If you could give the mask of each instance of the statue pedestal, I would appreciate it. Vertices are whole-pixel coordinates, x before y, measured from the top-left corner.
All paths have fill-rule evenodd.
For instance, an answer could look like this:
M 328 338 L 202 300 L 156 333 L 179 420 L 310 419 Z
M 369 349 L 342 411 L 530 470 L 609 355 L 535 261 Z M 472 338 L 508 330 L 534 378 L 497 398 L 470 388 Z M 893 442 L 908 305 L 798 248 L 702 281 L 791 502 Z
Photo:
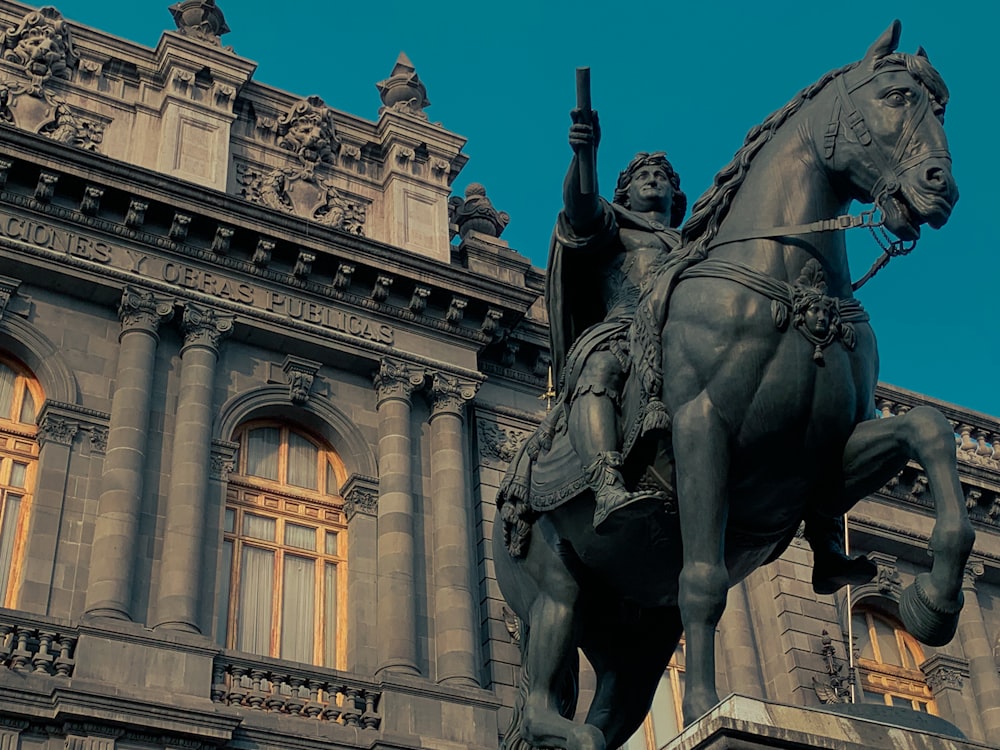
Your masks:
M 990 750 L 990 746 L 962 738 L 959 730 L 940 718 L 903 709 L 874 706 L 844 706 L 817 708 L 805 708 L 772 703 L 732 694 L 661 750 L 756 750 L 812 748 L 835 748 L 841 750 Z

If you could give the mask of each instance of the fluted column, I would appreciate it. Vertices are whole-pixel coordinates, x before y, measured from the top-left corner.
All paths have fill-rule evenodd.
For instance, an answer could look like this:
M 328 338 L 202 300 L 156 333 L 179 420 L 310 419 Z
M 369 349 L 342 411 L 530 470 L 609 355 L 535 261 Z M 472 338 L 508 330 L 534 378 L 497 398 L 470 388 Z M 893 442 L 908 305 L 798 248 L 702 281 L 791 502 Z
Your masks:
M 967 566 L 963 586 L 965 602 L 959 621 L 958 632 L 964 653 L 969 663 L 969 674 L 987 743 L 1000 746 L 1000 680 L 983 614 L 976 590 L 975 579 L 984 573 L 983 562 L 973 561 Z
M 173 314 L 173 301 L 156 297 L 152 293 L 128 287 L 124 291 L 119 311 L 122 327 L 119 356 L 108 437 L 91 558 L 85 610 L 88 615 L 132 620 L 131 597 L 142 492 L 151 392 L 154 370 L 159 324 Z
M 411 439 L 410 430 L 413 392 L 424 384 L 424 371 L 390 360 L 383 360 L 375 381 L 377 396 L 379 475 L 379 493 L 377 523 L 378 597 L 377 620 L 378 644 L 378 673 L 386 671 L 416 675 L 420 673 L 417 663 L 416 632 L 416 593 L 414 567 L 414 501 L 412 491 Z
M 431 463 L 433 551 L 435 649 L 437 682 L 477 687 L 475 601 L 473 593 L 468 478 L 470 472 L 465 460 L 463 423 L 465 403 L 475 396 L 478 385 L 438 373 L 433 378 L 430 392 L 431 406 Z
M 170 480 L 168 495 L 155 628 L 202 632 L 198 621 L 206 516 L 206 503 L 212 447 L 213 387 L 221 340 L 233 330 L 234 316 L 222 314 L 187 302 L 181 322 L 184 338 L 181 354 L 180 385 L 174 432 Z

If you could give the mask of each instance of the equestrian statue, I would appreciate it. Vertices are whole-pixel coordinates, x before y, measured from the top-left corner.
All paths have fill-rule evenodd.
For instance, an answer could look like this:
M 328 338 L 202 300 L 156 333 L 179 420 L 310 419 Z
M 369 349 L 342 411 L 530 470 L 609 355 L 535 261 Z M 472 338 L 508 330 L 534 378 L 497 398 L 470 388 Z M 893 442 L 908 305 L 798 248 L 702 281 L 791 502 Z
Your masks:
M 939 412 L 923 405 L 895 418 L 874 418 L 879 356 L 869 318 L 853 292 L 891 257 L 912 249 L 924 223 L 938 229 L 947 222 L 958 196 L 942 122 L 949 91 L 923 51 L 898 54 L 898 20 L 873 44 L 862 60 L 830 72 L 756 127 L 678 232 L 687 205 L 678 176 L 663 153 L 639 153 L 620 175 L 611 203 L 599 198 L 594 168 L 601 126 L 589 103 L 589 80 L 578 71 L 578 100 L 568 137 L 574 154 L 550 251 L 546 294 L 557 395 L 551 409 L 512 462 L 498 492 L 499 521 L 494 530 L 494 566 L 501 590 L 521 622 L 522 668 L 517 705 L 503 747 L 602 750 L 620 747 L 642 723 L 665 667 L 683 632 L 687 646 L 683 718 L 690 723 L 716 704 L 715 634 L 730 587 L 782 553 L 801 527 L 814 552 L 813 587 L 820 594 L 873 579 L 873 562 L 844 555 L 842 515 L 913 461 L 923 466 L 935 504 L 931 568 L 904 591 L 899 612 L 909 632 L 928 645 L 941 645 L 953 638 L 962 604 L 961 577 L 974 540 L 956 470 L 953 428 Z M 842 230 L 857 226 L 882 227 L 895 236 L 869 274 L 852 284 Z M 598 684 L 584 724 L 574 722 L 580 649 L 594 668 Z M 845 214 L 853 199 L 875 206 L 858 217 Z

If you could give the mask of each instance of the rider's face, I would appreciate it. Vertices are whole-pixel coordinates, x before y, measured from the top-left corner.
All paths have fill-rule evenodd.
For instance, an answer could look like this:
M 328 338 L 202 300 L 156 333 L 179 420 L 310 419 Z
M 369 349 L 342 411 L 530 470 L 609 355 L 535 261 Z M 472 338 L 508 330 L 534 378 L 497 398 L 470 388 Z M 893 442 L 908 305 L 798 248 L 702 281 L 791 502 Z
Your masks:
M 666 212 L 669 208 L 673 193 L 668 174 L 662 166 L 654 165 L 646 165 L 638 169 L 633 176 L 628 191 L 630 205 L 632 210 L 642 212 L 651 211 Z

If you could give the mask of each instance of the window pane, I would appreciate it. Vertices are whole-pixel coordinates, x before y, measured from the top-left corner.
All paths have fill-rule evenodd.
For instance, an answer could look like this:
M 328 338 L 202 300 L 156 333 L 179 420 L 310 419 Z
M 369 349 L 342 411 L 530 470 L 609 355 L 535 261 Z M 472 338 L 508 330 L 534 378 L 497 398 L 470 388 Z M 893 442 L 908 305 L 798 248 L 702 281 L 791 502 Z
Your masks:
M 338 494 L 339 489 L 334 469 L 330 461 L 325 461 L 326 469 L 326 494 L 333 495 Z
M 13 388 L 16 375 L 10 368 L 4 365 L 0 364 L 0 418 L 9 420 L 12 419 L 13 393 Z
M 324 659 L 323 664 L 328 667 L 336 667 L 337 600 L 337 565 L 326 563 L 324 570 L 324 631 L 323 635 L 324 651 Z
M 34 424 L 36 415 L 34 401 L 30 392 L 25 386 L 24 391 L 24 397 L 21 408 L 19 422 L 26 424 Z
M 316 529 L 311 527 L 286 522 L 285 527 L 285 544 L 302 549 L 312 550 L 316 550 Z
M 869 632 L 867 620 L 864 614 L 857 614 L 852 617 L 853 636 L 857 645 L 859 658 L 871 660 L 875 659 L 874 652 Z
M 247 474 L 276 481 L 279 479 L 278 466 L 278 461 L 280 441 L 280 429 L 271 427 L 252 429 L 247 436 Z
M 224 531 L 226 532 L 233 533 L 235 529 L 235 510 L 231 508 L 226 508 L 224 518 Z
M 285 554 L 284 563 L 284 597 L 282 612 L 281 658 L 308 663 L 313 663 L 314 640 L 313 633 L 315 613 L 315 560 Z
M 238 649 L 260 655 L 270 655 L 270 640 L 272 620 L 274 552 L 249 546 L 244 546 L 241 560 L 238 626 L 236 645 Z
M 316 446 L 303 437 L 291 431 L 288 437 L 288 483 L 298 487 L 317 490 L 317 474 L 318 450 Z
M 8 494 L 3 507 L 2 524 L 0 528 L 0 604 L 5 603 L 13 560 L 13 554 L 17 522 L 21 504 L 21 496 Z
M 255 515 L 248 513 L 244 513 L 243 534 L 248 537 L 269 541 L 275 541 L 276 537 L 276 523 L 275 519 Z
M 216 618 L 217 625 L 216 630 L 216 637 L 220 647 L 226 644 L 230 597 L 233 550 L 233 542 L 229 540 L 224 540 L 219 579 L 217 585 L 218 595 Z M 227 518 L 231 511 L 227 509 Z
M 875 628 L 881 659 L 881 663 L 899 666 L 904 666 L 902 662 L 894 629 L 887 623 L 877 618 L 873 617 Z
M 337 555 L 338 543 L 338 537 L 336 533 L 331 531 L 328 531 L 325 536 L 325 552 L 329 555 Z
M 675 697 L 669 674 L 665 674 L 660 679 L 659 685 L 654 696 L 650 712 L 652 720 L 656 747 L 661 747 L 678 734 L 679 730 L 676 717 Z
M 13 462 L 11 469 L 11 474 L 9 482 L 10 486 L 17 488 L 24 488 L 26 479 L 28 465 L 20 462 Z
M 621 748 L 621 750 L 652 750 L 646 738 L 646 727 L 644 722 Z

